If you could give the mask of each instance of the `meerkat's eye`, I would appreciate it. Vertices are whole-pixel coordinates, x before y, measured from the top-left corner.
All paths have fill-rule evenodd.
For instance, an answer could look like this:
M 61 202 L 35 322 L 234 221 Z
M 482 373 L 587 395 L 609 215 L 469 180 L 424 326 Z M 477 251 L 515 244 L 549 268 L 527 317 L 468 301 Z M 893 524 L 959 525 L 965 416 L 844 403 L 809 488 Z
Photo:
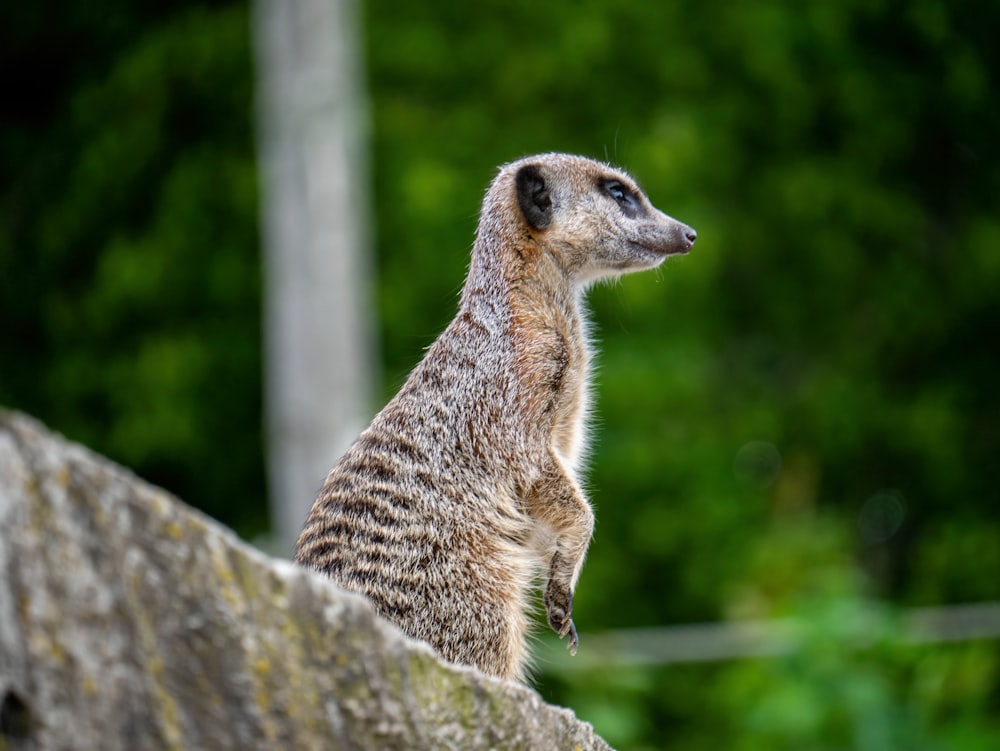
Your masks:
M 615 181 L 607 182 L 605 189 L 612 197 L 619 201 L 624 200 L 627 194 L 625 190 L 621 184 Z
M 603 192 L 617 202 L 619 206 L 626 215 L 632 217 L 640 213 L 641 208 L 641 204 L 638 199 L 632 191 L 618 180 L 609 179 L 602 182 L 601 187 Z

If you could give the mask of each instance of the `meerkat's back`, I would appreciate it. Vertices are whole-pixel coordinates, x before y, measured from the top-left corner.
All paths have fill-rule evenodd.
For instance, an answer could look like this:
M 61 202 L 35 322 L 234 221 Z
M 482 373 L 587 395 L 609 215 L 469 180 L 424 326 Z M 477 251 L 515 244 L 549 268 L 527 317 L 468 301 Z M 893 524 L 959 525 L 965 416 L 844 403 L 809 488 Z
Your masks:
M 298 541 L 295 560 L 370 598 L 377 610 L 414 637 L 426 640 L 445 657 L 505 678 L 523 678 L 532 583 L 539 574 L 546 579 L 544 602 L 549 624 L 576 649 L 577 637 L 572 618 L 572 597 L 592 531 L 593 515 L 576 478 L 585 451 L 589 353 L 581 297 L 593 280 L 656 266 L 668 255 L 688 252 L 695 239 L 694 231 L 656 210 L 628 175 L 599 162 L 564 154 L 543 154 L 503 166 L 487 192 L 458 313 L 392 399 L 329 474 Z

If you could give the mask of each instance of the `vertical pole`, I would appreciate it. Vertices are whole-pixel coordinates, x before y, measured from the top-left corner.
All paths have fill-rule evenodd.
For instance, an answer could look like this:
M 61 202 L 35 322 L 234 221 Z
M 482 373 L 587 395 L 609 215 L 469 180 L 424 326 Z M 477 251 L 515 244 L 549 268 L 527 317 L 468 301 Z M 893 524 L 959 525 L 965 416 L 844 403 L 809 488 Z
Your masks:
M 370 278 L 369 194 L 366 108 L 363 96 L 360 21 L 355 0 L 254 0 L 253 27 L 257 73 L 258 160 L 261 177 L 261 210 L 264 268 L 265 403 L 270 505 L 278 554 L 289 554 L 324 477 L 368 418 L 373 396 L 374 354 Z

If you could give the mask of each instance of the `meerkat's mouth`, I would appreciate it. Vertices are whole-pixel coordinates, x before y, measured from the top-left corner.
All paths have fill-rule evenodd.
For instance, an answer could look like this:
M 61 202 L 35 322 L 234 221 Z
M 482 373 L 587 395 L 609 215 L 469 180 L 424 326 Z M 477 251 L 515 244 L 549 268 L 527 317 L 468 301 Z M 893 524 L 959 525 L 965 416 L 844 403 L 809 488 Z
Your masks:
M 671 255 L 688 254 L 693 246 L 693 243 L 684 243 L 678 244 L 674 243 L 658 246 L 653 246 L 633 241 L 629 241 L 629 247 L 632 249 L 641 253 L 659 258 L 663 258 Z

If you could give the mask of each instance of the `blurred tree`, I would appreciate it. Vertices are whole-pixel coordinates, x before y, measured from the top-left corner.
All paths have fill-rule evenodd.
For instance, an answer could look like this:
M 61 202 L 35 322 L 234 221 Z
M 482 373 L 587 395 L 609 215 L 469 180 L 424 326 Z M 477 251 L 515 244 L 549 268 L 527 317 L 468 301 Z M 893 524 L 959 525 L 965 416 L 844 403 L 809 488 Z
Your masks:
M 355 3 L 351 0 L 313 0 L 291 3 L 280 0 L 256 0 L 254 23 L 256 43 L 260 167 L 264 179 L 262 187 L 265 252 L 266 392 L 271 512 L 277 551 L 289 556 L 325 474 L 367 421 L 374 390 L 373 314 L 369 300 L 368 161 Z

